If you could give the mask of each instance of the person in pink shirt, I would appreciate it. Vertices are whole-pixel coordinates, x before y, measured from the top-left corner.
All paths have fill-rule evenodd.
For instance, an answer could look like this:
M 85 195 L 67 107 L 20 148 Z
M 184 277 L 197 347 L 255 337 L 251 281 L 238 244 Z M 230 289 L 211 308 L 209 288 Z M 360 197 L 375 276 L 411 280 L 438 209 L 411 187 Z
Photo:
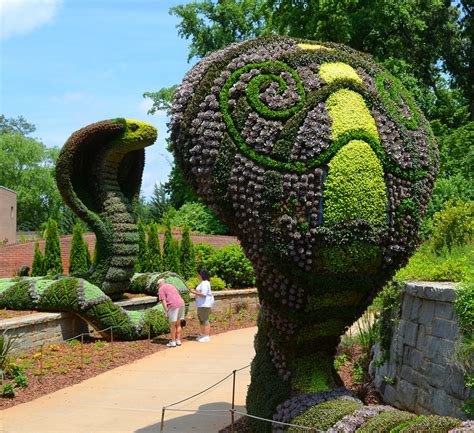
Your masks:
M 174 285 L 168 283 L 163 279 L 158 279 L 158 297 L 162 304 L 169 321 L 170 326 L 171 340 L 167 344 L 168 347 L 172 347 L 181 346 L 182 333 L 181 320 L 184 319 L 185 308 L 185 304 L 177 289 Z

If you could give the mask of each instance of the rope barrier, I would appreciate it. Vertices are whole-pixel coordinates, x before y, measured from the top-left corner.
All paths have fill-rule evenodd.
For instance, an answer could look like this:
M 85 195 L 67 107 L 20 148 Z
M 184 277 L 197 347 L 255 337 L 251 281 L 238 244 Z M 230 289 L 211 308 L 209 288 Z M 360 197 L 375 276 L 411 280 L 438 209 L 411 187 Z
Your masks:
M 223 382 L 230 377 L 234 375 L 234 372 L 236 372 L 244 369 L 249 367 L 250 365 L 250 364 L 237 370 L 235 370 L 226 376 L 222 379 L 205 389 L 191 396 L 177 402 L 164 406 L 162 408 L 167 409 L 180 403 L 184 402 L 204 393 L 218 385 Z

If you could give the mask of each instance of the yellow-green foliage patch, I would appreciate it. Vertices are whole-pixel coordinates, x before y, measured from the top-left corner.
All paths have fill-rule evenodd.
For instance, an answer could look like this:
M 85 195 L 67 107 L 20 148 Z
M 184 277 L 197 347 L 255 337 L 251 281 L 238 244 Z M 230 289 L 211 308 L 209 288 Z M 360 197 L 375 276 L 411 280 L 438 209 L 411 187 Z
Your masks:
M 362 80 L 357 73 L 354 68 L 349 65 L 345 63 L 339 62 L 329 62 L 321 65 L 319 73 L 319 76 L 325 80 L 329 84 L 339 79 L 352 80 L 358 83 L 362 83 Z
M 339 399 L 320 403 L 292 420 L 292 424 L 308 427 L 312 427 L 320 431 L 325 431 L 345 416 L 351 414 L 356 410 L 363 406 L 360 402 L 348 399 Z M 296 433 L 302 431 L 295 427 L 288 428 L 288 433 Z
M 378 143 L 379 139 L 377 128 L 374 120 L 363 98 L 360 94 L 348 89 L 342 89 L 335 92 L 328 97 L 326 103 L 332 122 L 332 139 L 336 140 L 343 134 L 362 130 L 371 136 Z
M 329 47 L 326 47 L 322 45 L 316 44 L 301 43 L 297 46 L 305 50 L 324 50 L 333 51 L 333 49 Z
M 352 140 L 338 152 L 329 164 L 329 171 L 325 186 L 326 186 L 324 197 L 325 208 L 324 213 L 324 224 L 330 226 L 341 222 L 355 220 L 365 220 L 379 226 L 385 224 L 386 220 L 387 199 L 385 188 L 383 168 L 376 155 L 368 144 L 359 140 Z

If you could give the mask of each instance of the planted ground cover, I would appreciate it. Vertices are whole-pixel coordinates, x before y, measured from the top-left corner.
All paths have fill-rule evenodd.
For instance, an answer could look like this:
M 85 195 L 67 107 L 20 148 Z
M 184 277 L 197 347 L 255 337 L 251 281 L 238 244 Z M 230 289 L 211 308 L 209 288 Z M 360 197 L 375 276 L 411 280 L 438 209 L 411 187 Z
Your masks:
M 25 353 L 11 356 L 10 370 L 18 371 L 17 365 L 22 367 L 27 386 L 23 388 L 25 381 L 19 384 L 11 377 L 4 381 L 4 385 L 10 385 L 14 389 L 15 397 L 0 397 L 0 410 L 31 400 L 85 380 L 112 369 L 160 351 L 169 349 L 165 345 L 168 341 L 169 335 L 165 334 L 154 339 L 128 342 L 120 341 L 111 342 L 98 338 L 85 338 L 83 348 L 79 340 L 45 346 L 42 355 L 39 348 Z M 255 326 L 257 313 L 248 311 L 244 306 L 238 312 L 230 310 L 223 314 L 210 316 L 211 326 L 211 335 L 232 330 Z M 199 335 L 199 322 L 195 316 L 191 316 L 184 331 L 184 344 Z

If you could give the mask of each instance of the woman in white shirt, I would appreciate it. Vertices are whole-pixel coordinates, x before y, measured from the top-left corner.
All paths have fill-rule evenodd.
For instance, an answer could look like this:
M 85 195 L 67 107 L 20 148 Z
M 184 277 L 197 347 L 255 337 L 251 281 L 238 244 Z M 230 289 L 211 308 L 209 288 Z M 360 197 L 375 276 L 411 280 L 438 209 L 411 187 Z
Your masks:
M 197 311 L 200 324 L 201 334 L 196 340 L 200 342 L 210 342 L 210 327 L 209 316 L 214 300 L 209 279 L 209 275 L 207 269 L 198 269 L 198 273 L 202 282 L 193 290 L 189 291 L 197 296 L 195 297 Z

